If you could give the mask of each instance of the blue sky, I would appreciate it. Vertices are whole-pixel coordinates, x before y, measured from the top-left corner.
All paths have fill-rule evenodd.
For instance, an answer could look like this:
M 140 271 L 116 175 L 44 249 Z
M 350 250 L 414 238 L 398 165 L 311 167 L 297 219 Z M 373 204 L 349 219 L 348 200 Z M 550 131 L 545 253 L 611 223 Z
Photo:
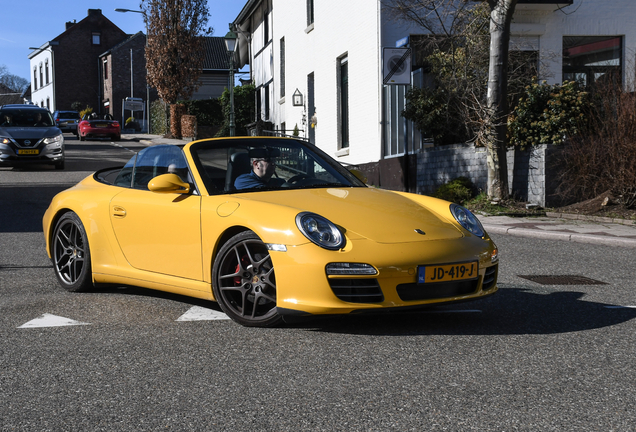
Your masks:
M 140 0 L 1 0 L 5 3 L 2 14 L 2 23 L 0 27 L 0 65 L 6 66 L 9 73 L 22 77 L 30 81 L 29 47 L 38 47 L 62 33 L 65 29 L 65 22 L 74 20 L 79 21 L 86 17 L 88 9 L 101 9 L 103 14 L 126 33 L 131 34 L 145 30 L 142 14 L 114 12 L 114 8 L 139 9 Z M 241 0 L 208 0 L 210 15 L 208 25 L 214 28 L 213 36 L 224 36 L 228 31 L 228 24 L 237 17 L 246 2 Z

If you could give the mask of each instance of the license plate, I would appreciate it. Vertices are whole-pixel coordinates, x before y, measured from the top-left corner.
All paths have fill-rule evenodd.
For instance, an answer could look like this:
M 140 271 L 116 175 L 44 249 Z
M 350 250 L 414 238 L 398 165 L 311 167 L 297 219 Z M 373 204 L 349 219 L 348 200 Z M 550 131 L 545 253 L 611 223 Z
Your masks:
M 35 155 L 39 154 L 39 150 L 37 149 L 21 149 L 23 150 L 18 150 L 18 154 L 21 155 Z
M 474 279 L 478 277 L 478 263 L 476 262 L 461 263 L 433 266 L 418 266 L 418 284 L 429 283 L 444 282 L 461 280 Z
M 100 128 L 104 128 L 108 127 L 108 124 L 96 124 L 96 127 Z

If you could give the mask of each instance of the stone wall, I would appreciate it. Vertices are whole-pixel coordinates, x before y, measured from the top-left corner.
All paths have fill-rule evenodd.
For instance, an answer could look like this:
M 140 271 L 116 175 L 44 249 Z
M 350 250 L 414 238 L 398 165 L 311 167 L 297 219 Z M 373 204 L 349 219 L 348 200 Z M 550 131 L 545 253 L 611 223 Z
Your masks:
M 540 145 L 526 150 L 512 149 L 507 152 L 509 191 L 517 199 L 538 205 L 543 207 L 559 205 L 560 201 L 556 193 L 560 175 L 559 167 L 556 162 L 561 151 L 561 147 L 550 145 Z M 458 144 L 454 145 L 426 148 L 417 153 L 417 182 L 416 193 L 431 195 L 442 185 L 458 177 L 467 177 L 482 191 L 487 190 L 487 180 L 486 149 L 469 144 Z

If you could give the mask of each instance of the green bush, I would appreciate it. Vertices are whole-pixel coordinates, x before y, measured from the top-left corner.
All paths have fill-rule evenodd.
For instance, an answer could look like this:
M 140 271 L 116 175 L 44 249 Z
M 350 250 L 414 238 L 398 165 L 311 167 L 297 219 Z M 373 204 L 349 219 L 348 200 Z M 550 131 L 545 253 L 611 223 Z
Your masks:
M 578 134 L 584 117 L 584 112 L 589 108 L 589 96 L 577 82 L 566 81 L 561 85 L 553 85 L 534 83 L 526 88 L 525 93 L 508 119 L 508 132 L 511 145 L 519 146 L 523 148 L 530 145 L 549 144 L 561 144 L 568 138 Z
M 206 99 L 204 100 L 195 100 L 181 101 L 177 102 L 186 105 L 186 112 L 190 115 L 194 115 L 197 119 L 197 125 L 216 126 L 223 124 L 224 120 L 222 107 L 219 99 Z
M 459 177 L 439 187 L 434 195 L 437 198 L 460 204 L 463 204 L 475 196 L 475 187 L 471 180 L 465 177 Z
M 151 115 L 150 119 L 151 125 L 150 125 L 152 134 L 163 135 L 167 134 L 169 122 L 168 123 L 169 111 L 166 104 L 160 100 L 156 100 L 151 103 Z

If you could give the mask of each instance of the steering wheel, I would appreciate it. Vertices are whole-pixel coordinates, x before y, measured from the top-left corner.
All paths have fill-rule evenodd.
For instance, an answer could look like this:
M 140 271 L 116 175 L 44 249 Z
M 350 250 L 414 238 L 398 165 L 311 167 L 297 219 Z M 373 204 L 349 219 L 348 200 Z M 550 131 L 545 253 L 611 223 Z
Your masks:
M 293 176 L 286 181 L 283 185 L 285 187 L 286 185 L 286 187 L 294 185 L 300 181 L 304 179 L 306 179 L 310 177 L 308 174 L 302 173 Z

